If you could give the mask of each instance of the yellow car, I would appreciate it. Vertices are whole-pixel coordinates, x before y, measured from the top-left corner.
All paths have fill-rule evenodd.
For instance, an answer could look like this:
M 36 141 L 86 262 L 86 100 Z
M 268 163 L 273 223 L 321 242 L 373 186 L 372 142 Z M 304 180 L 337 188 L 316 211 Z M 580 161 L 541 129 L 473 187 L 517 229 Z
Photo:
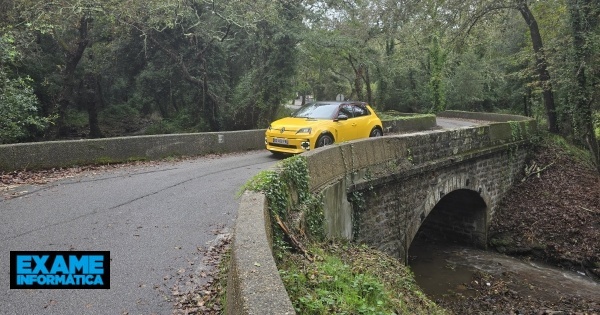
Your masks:
M 291 116 L 272 122 L 265 133 L 265 148 L 273 153 L 282 153 L 297 154 L 316 148 L 336 143 L 369 137 L 383 136 L 382 123 L 370 106 L 363 102 L 345 101 L 320 101 L 305 105 L 299 109 Z

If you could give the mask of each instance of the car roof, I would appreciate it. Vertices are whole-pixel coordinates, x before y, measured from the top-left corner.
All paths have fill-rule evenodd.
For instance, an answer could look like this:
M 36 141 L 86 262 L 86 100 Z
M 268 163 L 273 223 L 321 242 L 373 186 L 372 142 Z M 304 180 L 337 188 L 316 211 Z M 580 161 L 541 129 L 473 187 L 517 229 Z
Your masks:
M 366 104 L 365 102 L 355 101 L 314 101 L 316 102 L 307 103 L 307 105 L 329 105 L 327 104 L 335 105 L 348 104 L 361 105 L 365 106 Z

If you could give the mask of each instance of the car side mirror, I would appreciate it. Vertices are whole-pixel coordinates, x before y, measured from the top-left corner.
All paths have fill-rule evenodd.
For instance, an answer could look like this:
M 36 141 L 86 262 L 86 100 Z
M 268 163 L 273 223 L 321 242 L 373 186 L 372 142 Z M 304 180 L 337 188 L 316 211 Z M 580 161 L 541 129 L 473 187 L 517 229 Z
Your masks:
M 344 114 L 339 114 L 337 118 L 338 119 L 333 120 L 335 121 L 348 120 L 348 116 Z

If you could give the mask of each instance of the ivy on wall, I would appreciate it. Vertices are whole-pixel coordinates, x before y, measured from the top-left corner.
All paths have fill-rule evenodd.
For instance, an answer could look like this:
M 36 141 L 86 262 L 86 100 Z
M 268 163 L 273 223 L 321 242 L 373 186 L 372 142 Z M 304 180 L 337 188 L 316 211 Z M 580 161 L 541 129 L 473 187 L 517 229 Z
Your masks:
M 280 259 L 283 255 L 282 251 L 295 248 L 307 254 L 302 243 L 309 240 L 318 241 L 325 239 L 324 225 L 323 199 L 321 194 L 311 194 L 309 190 L 309 176 L 306 158 L 302 156 L 294 156 L 284 160 L 278 164 L 278 169 L 262 171 L 249 181 L 242 189 L 261 192 L 265 194 L 268 201 L 268 206 L 272 224 L 274 252 L 276 258 Z

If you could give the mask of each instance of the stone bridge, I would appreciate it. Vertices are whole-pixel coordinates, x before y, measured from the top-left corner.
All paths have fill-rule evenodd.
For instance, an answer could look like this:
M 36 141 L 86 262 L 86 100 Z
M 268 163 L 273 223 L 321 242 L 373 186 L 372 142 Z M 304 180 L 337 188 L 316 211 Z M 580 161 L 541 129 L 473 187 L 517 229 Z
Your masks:
M 311 188 L 324 194 L 325 205 L 326 229 L 328 237 L 349 239 L 370 245 L 402 259 L 406 259 L 408 249 L 417 232 L 442 234 L 444 238 L 485 247 L 488 228 L 498 203 L 514 181 L 521 178 L 529 143 L 529 135 L 535 127 L 534 122 L 522 117 L 493 115 L 483 119 L 492 120 L 505 120 L 474 127 L 424 132 L 365 141 L 334 147 L 324 151 L 317 151 L 308 156 L 311 178 Z M 474 118 L 473 114 L 453 112 L 445 115 Z
M 513 120 L 504 122 L 494 122 L 483 126 L 425 132 L 351 144 L 330 149 L 326 152 L 314 152 L 314 160 L 320 160 L 323 155 L 327 161 L 341 161 L 339 166 L 344 168 L 344 176 L 337 179 L 330 179 L 317 183 L 322 177 L 312 175 L 326 173 L 322 164 L 309 158 L 310 172 L 314 191 L 320 190 L 325 196 L 325 212 L 328 236 L 344 238 L 371 245 L 402 259 L 406 259 L 408 249 L 417 232 L 442 234 L 446 239 L 485 247 L 488 229 L 497 205 L 505 193 L 522 173 L 528 148 L 529 136 L 534 127 L 532 120 Z M 519 119 L 513 116 L 504 119 Z
M 483 120 L 481 125 L 450 130 L 438 130 L 368 139 L 331 146 L 305 153 L 310 177 L 309 188 L 311 192 L 323 195 L 326 234 L 331 238 L 342 238 L 368 244 L 406 261 L 408 249 L 418 231 L 442 233 L 445 237 L 485 247 L 488 228 L 500 200 L 515 181 L 520 180 L 529 146 L 530 137 L 535 129 L 535 120 L 520 116 L 459 112 L 446 112 L 438 115 L 444 117 Z M 294 313 L 289 301 L 268 301 L 269 297 L 280 296 L 281 289 L 268 275 L 278 276 L 270 255 L 256 253 L 270 253 L 270 230 L 266 200 L 262 194 L 247 192 L 243 198 L 236 223 L 232 253 L 232 273 L 229 278 L 236 280 L 228 285 L 228 301 L 242 302 L 242 306 L 228 304 L 228 313 L 258 314 L 261 306 L 270 305 L 274 314 Z M 260 238 L 257 234 L 257 224 L 265 226 L 265 231 Z M 264 266 L 257 271 L 256 265 Z

